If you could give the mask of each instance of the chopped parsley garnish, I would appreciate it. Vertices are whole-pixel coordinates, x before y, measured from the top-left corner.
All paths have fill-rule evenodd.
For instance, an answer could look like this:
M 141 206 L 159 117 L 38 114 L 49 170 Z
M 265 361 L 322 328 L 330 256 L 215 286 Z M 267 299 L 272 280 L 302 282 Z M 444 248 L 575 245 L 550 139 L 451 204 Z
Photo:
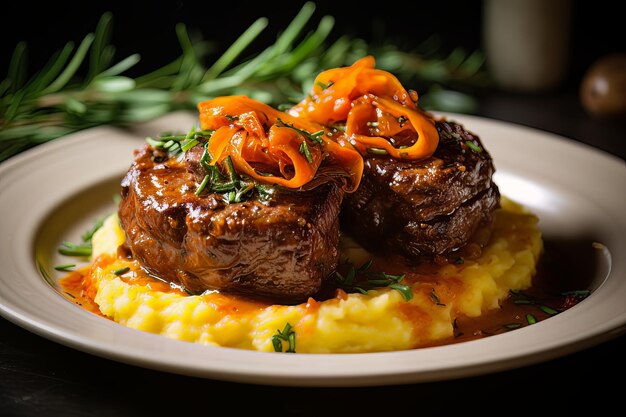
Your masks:
M 195 192 L 195 195 L 200 195 L 203 191 L 210 180 L 210 176 L 206 174 L 202 181 L 198 187 Z
M 525 314 L 526 323 L 509 323 L 502 326 L 506 329 L 511 329 L 534 324 L 548 316 L 552 316 L 560 313 L 561 310 L 546 305 L 542 299 L 519 290 L 510 290 L 509 292 L 512 298 L 512 303 L 516 305 L 525 306 L 530 306 L 527 308 L 535 308 L 543 314 L 536 315 L 530 312 Z M 586 298 L 592 291 L 587 290 L 564 291 L 559 295 L 566 297 Z
M 278 104 L 277 109 L 282 112 L 284 112 L 288 110 L 293 107 L 293 104 L 291 103 L 280 103 L 282 104 Z
M 544 313 L 550 315 L 555 315 L 559 313 L 559 311 L 551 307 L 541 303 L 540 300 L 528 294 L 522 293 L 524 292 L 514 290 L 510 290 L 510 294 L 515 297 L 524 297 L 522 298 L 517 298 L 513 300 L 513 303 L 519 305 L 535 305 Z M 589 290 L 585 290 L 581 291 L 574 291 L 561 294 L 566 295 L 576 293 L 584 293 L 589 294 Z
M 90 256 L 92 252 L 92 248 L 91 243 L 87 243 L 75 244 L 68 241 L 64 241 L 60 247 L 59 246 L 58 252 L 63 255 L 69 256 L 82 257 L 86 257 Z
M 333 124 L 329 126 L 334 130 L 337 131 L 345 132 L 346 130 L 346 125 L 344 124 Z
M 288 342 L 288 346 L 285 352 L 290 353 L 296 353 L 296 334 L 292 327 L 290 323 L 286 323 L 282 331 L 279 328 L 276 335 L 272 336 L 272 342 L 275 352 L 283 352 L 283 341 Z
M 369 290 L 386 287 L 392 288 L 400 293 L 407 302 L 414 297 L 411 286 L 399 283 L 404 279 L 405 274 L 397 275 L 388 274 L 384 272 L 374 272 L 369 270 L 372 264 L 372 260 L 368 260 L 357 268 L 351 265 L 344 277 L 340 272 L 336 271 L 334 275 L 336 283 L 341 289 L 351 292 L 359 292 L 363 294 L 367 294 Z
M 259 196 L 259 200 L 263 201 L 267 201 L 268 200 L 273 196 L 276 191 L 276 187 L 264 184 L 261 184 L 257 183 L 256 185 L 256 189 Z

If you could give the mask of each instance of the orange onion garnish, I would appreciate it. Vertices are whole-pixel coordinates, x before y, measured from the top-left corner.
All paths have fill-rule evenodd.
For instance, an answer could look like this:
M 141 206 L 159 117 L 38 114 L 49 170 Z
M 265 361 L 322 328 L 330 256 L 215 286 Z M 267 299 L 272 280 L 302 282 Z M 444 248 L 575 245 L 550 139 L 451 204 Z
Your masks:
M 279 111 L 265 104 L 245 96 L 227 96 L 204 101 L 199 104 L 201 128 L 215 131 L 211 137 L 207 149 L 213 165 L 230 156 L 237 171 L 247 175 L 259 182 L 284 186 L 290 188 L 300 188 L 313 180 L 322 163 L 336 167 L 333 172 L 344 179 L 344 187 L 349 193 L 358 187 L 363 169 L 363 161 L 359 153 L 347 145 L 343 146 L 332 138 L 332 132 L 320 124 Z
M 261 183 L 278 185 L 294 189 L 308 189 L 329 179 L 341 178 L 345 190 L 350 193 L 358 188 L 363 170 L 363 158 L 369 154 L 385 154 L 400 160 L 419 160 L 431 156 L 437 148 L 439 139 L 433 118 L 416 105 L 417 94 L 406 90 L 395 76 L 386 71 L 376 69 L 374 58 L 367 56 L 346 67 L 331 69 L 318 74 L 308 97 L 285 112 L 278 111 L 270 106 L 245 96 L 231 96 L 219 97 L 198 103 L 201 129 L 214 131 L 207 146 L 211 164 L 221 163 L 229 155 L 236 170 Z

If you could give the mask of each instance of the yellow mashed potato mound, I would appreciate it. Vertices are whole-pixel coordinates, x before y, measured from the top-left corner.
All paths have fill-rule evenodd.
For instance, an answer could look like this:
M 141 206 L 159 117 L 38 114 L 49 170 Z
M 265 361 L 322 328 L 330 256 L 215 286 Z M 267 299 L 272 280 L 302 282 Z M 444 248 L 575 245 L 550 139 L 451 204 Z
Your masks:
M 200 295 L 187 295 L 177 291 L 160 291 L 149 283 L 124 279 L 139 268 L 135 262 L 118 258 L 102 267 L 95 263 L 90 275 L 90 289 L 95 295 L 94 299 L 102 314 L 122 325 L 179 340 L 209 345 L 273 352 L 272 337 L 289 324 L 295 333 L 296 353 L 355 353 L 405 350 L 432 344 L 453 337 L 453 321 L 460 316 L 477 317 L 487 311 L 498 308 L 511 289 L 524 289 L 530 286 L 543 245 L 537 217 L 517 204 L 503 197 L 502 206 L 497 212 L 491 241 L 479 257 L 459 265 L 448 264 L 429 274 L 409 273 L 403 283 L 412 286 L 413 297 L 407 301 L 400 292 L 390 288 L 371 290 L 366 294 L 339 292 L 337 297 L 323 301 L 312 300 L 299 305 L 272 305 L 250 302 L 231 302 L 229 296 L 208 291 Z M 93 237 L 94 258 L 104 254 L 116 255 L 118 246 L 124 241 L 124 232 L 120 229 L 116 216 L 112 214 Z M 112 272 L 128 266 L 132 270 L 120 277 Z

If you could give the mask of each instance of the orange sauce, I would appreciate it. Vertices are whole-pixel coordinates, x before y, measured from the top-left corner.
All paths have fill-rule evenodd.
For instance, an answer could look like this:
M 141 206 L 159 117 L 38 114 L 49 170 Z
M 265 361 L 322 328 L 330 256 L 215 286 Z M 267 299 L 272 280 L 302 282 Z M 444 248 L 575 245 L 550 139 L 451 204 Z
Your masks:
M 253 313 L 256 311 L 271 305 L 270 303 L 236 295 L 230 294 L 225 294 L 218 292 L 211 292 L 202 295 L 203 299 L 211 304 L 218 311 L 226 315 L 248 315 Z
M 67 297 L 71 299 L 74 303 L 88 311 L 104 317 L 100 312 L 98 305 L 93 300 L 93 298 L 83 291 L 85 280 L 89 274 L 92 266 L 87 266 L 74 271 L 73 271 L 63 277 L 59 281 L 59 285 Z
M 585 296 L 566 294 L 573 291 L 584 290 L 590 287 L 597 255 L 590 242 L 560 243 L 546 241 L 546 252 L 539 261 L 537 273 L 533 278 L 533 285 L 527 290 L 510 293 L 509 297 L 500 304 L 500 308 L 487 312 L 476 318 L 458 316 L 454 323 L 454 337 L 424 344 L 420 342 L 420 347 L 444 345 L 477 339 L 503 333 L 539 322 L 566 310 L 582 300 Z M 414 297 L 426 297 L 443 306 L 451 302 L 462 287 L 462 283 L 452 278 L 442 279 L 437 277 L 437 263 L 424 263 L 412 265 L 398 257 L 379 257 L 374 257 L 369 271 L 391 274 L 405 274 L 404 282 L 410 284 L 419 282 L 427 285 L 414 286 Z M 115 261 L 110 256 L 96 259 L 93 265 L 70 272 L 59 281 L 60 287 L 69 299 L 86 310 L 102 316 L 94 300 L 96 289 L 91 280 L 91 269 L 96 266 L 105 267 Z M 270 301 L 212 291 L 200 295 L 218 310 L 228 315 L 247 315 L 272 305 Z M 134 260 L 130 271 L 119 277 L 127 283 L 146 286 L 153 290 L 185 296 L 190 295 L 178 287 L 148 275 Z M 322 302 L 337 302 L 347 299 L 348 291 L 332 285 L 305 302 L 306 312 L 315 313 Z M 402 303 L 398 310 L 414 323 L 415 340 L 424 340 L 418 329 L 427 327 L 431 317 L 410 303 Z M 341 272 L 345 275 L 346 265 L 340 265 Z M 568 259 L 574 262 L 563 262 Z
M 507 299 L 500 303 L 500 308 L 486 313 L 476 318 L 459 316 L 454 322 L 454 337 L 431 343 L 430 346 L 442 345 L 462 342 L 504 333 L 545 320 L 572 307 L 586 298 L 591 292 L 592 280 L 596 273 L 596 265 L 598 264 L 599 252 L 592 241 L 587 239 L 559 241 L 544 239 L 544 252 L 537 266 L 537 271 L 533 278 L 531 287 L 526 290 L 510 293 Z

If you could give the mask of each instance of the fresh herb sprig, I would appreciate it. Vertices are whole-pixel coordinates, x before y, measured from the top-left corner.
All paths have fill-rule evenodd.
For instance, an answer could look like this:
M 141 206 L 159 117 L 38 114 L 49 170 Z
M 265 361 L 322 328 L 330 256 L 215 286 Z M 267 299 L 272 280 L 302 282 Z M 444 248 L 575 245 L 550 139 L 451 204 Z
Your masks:
M 65 240 L 60 245 L 57 250 L 62 255 L 80 258 L 87 258 L 91 256 L 92 250 L 91 240 L 93 239 L 93 235 L 101 228 L 104 223 L 104 216 L 95 221 L 93 225 L 82 234 L 80 243 L 75 243 Z M 54 270 L 67 272 L 72 271 L 76 266 L 76 264 L 63 264 L 54 266 Z
M 73 271 L 76 266 L 76 264 L 61 264 L 59 265 L 54 266 L 54 270 L 68 272 Z
M 194 127 L 186 134 L 177 134 L 168 132 L 162 133 L 155 137 L 147 137 L 146 142 L 155 149 L 161 149 L 167 151 L 170 157 L 179 155 L 189 150 L 203 141 L 206 142 L 214 132 L 211 130 L 198 130 Z
M 465 144 L 472 152 L 477 153 L 481 153 L 483 150 L 481 146 L 477 145 L 474 141 L 470 140 L 466 140 L 465 143 Z
M 308 140 L 317 145 L 323 145 L 323 141 L 322 137 L 324 133 L 324 130 L 320 130 L 312 133 L 306 130 L 295 127 L 292 123 L 285 122 L 278 117 L 276 125 L 280 127 L 286 127 L 292 129 Z
M 81 238 L 82 242 L 87 243 L 91 243 L 93 237 L 96 231 L 100 229 L 103 225 L 105 218 L 103 217 L 99 217 L 101 218 L 96 219 L 91 227 L 82 234 Z
M 366 55 L 375 55 L 378 67 L 396 73 L 403 82 L 435 84 L 419 101 L 423 108 L 471 113 L 476 102 L 470 95 L 444 88 L 448 86 L 480 86 L 489 82 L 483 67 L 484 59 L 479 51 L 468 53 L 459 48 L 446 55 L 441 52 L 437 36 L 428 38 L 412 51 L 403 51 L 387 42 L 382 46 L 347 36 L 329 39 L 335 22 L 333 16 L 323 16 L 315 28 L 307 33 L 316 5 L 308 1 L 269 47 L 244 57 L 251 44 L 268 25 L 267 18 L 259 18 L 220 56 L 211 61 L 209 42 L 191 39 L 184 24 L 176 24 L 175 31 L 183 53 L 170 63 L 149 73 L 134 78 L 124 75 L 140 61 L 140 54 L 134 54 L 114 62 L 114 48 L 108 41 L 111 37 L 113 18 L 111 13 L 103 14 L 94 32 L 88 34 L 77 46 L 71 41 L 58 51 L 40 71 L 30 77 L 27 65 L 27 45 L 22 42 L 18 44 L 8 65 L 7 77 L 0 82 L 0 162 L 31 147 L 83 129 L 106 124 L 124 125 L 149 120 L 175 110 L 195 110 L 198 101 L 222 95 L 246 95 L 272 105 L 292 104 L 304 98 L 310 89 L 315 74 L 322 70 L 349 64 Z
M 289 128 L 295 131 L 299 134 L 305 138 L 301 143 L 299 147 L 299 153 L 305 156 L 307 162 L 312 163 L 313 159 L 307 140 L 311 142 L 312 144 L 320 146 L 324 144 L 322 137 L 324 133 L 324 130 L 320 130 L 313 133 L 306 130 L 295 127 L 292 123 L 285 122 L 278 117 L 276 125 L 280 127 L 284 127 Z
M 551 315 L 557 315 L 560 311 L 553 308 L 545 304 L 539 299 L 531 295 L 527 294 L 522 291 L 514 290 L 510 290 L 509 292 L 512 297 L 514 297 L 513 303 L 520 305 L 524 304 L 533 305 L 537 306 L 537 308 L 546 314 Z
M 123 275 L 130 271 L 130 267 L 126 266 L 127 267 L 122 267 L 111 271 L 114 275 L 119 276 Z
M 512 298 L 513 304 L 520 305 L 526 305 L 531 306 L 541 312 L 546 316 L 553 316 L 558 314 L 568 307 L 558 308 L 554 308 L 546 304 L 545 301 L 532 295 L 519 290 L 510 290 L 509 293 Z M 572 291 L 567 291 L 560 294 L 561 296 L 565 297 L 565 304 L 574 304 L 582 300 L 591 294 L 591 290 L 576 290 Z M 516 322 L 512 323 L 507 323 L 502 325 L 503 329 L 508 330 L 516 329 L 526 325 L 536 324 L 540 319 L 534 314 L 528 312 L 525 316 L 525 323 Z M 574 298 L 575 300 L 568 300 L 568 298 Z
M 195 194 L 199 196 L 206 191 L 214 192 L 223 194 L 223 200 L 228 204 L 239 203 L 252 196 L 252 191 L 256 189 L 262 202 L 268 199 L 274 194 L 275 190 L 272 186 L 258 183 L 249 177 L 240 175 L 236 170 L 230 156 L 224 159 L 221 171 L 219 166 L 210 164 L 211 157 L 208 151 L 208 143 L 214 130 L 198 130 L 194 127 L 186 134 L 162 133 L 155 137 L 147 137 L 146 141 L 152 148 L 167 151 L 167 158 L 181 157 L 196 145 L 204 144 L 204 150 L 199 162 L 207 173 L 196 189 Z
M 337 286 L 342 289 L 349 292 L 359 292 L 366 295 L 372 289 L 388 287 L 398 291 L 407 302 L 413 298 L 412 287 L 400 283 L 404 278 L 406 274 L 396 275 L 388 274 L 384 272 L 375 272 L 369 270 L 373 262 L 372 260 L 369 260 L 358 267 L 350 266 L 344 277 L 338 270 L 334 274 L 335 281 Z
M 92 252 L 92 247 L 91 242 L 83 242 L 79 244 L 75 244 L 71 242 L 67 241 L 63 241 L 61 245 L 58 250 L 59 253 L 66 256 L 83 257 L 87 257 L 91 256 Z
M 228 204 L 239 203 L 251 196 L 252 192 L 256 187 L 257 183 L 247 177 L 242 177 L 235 169 L 230 155 L 225 158 L 222 165 L 226 173 L 223 175 L 217 165 L 204 165 L 205 169 L 207 173 L 201 183 L 196 190 L 195 194 L 200 195 L 206 190 L 218 193 L 222 193 L 224 201 Z M 259 194 L 267 190 L 264 188 Z
M 296 353 L 296 334 L 292 327 L 290 323 L 286 323 L 282 331 L 279 329 L 277 329 L 277 333 L 271 338 L 272 342 L 275 352 L 283 352 L 283 341 L 287 341 L 288 346 L 285 352 L 290 353 Z
M 439 297 L 436 293 L 434 287 L 429 294 L 430 299 L 437 305 L 440 306 L 445 306 L 445 304 L 441 302 L 440 298 Z
M 61 245 L 58 249 L 59 253 L 66 256 L 79 257 L 89 257 L 92 253 L 92 239 L 96 231 L 101 228 L 104 222 L 104 218 L 98 218 L 90 228 L 81 235 L 81 243 L 77 244 L 67 241 L 63 241 Z M 69 267 L 66 265 L 61 265 L 54 268 L 56 269 L 63 270 L 68 268 L 60 268 L 63 267 Z

